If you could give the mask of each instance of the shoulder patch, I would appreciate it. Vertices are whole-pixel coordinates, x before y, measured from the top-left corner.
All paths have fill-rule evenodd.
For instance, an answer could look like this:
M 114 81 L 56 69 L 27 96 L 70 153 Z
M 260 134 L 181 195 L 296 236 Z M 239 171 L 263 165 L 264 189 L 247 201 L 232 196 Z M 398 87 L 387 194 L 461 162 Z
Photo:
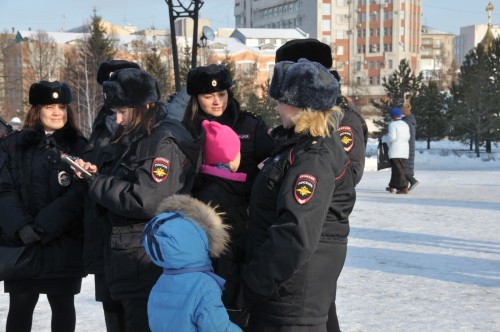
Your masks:
M 301 205 L 306 203 L 313 197 L 316 186 L 317 181 L 315 176 L 308 174 L 300 174 L 297 179 L 296 183 L 294 187 L 294 196 L 296 201 Z
M 351 151 L 354 146 L 354 137 L 352 128 L 349 126 L 343 126 L 339 127 L 339 133 L 341 140 L 342 143 L 346 152 L 347 152 Z
M 152 163 L 151 170 L 151 175 L 154 181 L 158 183 L 165 181 L 168 177 L 170 169 L 170 161 L 164 158 L 155 158 Z

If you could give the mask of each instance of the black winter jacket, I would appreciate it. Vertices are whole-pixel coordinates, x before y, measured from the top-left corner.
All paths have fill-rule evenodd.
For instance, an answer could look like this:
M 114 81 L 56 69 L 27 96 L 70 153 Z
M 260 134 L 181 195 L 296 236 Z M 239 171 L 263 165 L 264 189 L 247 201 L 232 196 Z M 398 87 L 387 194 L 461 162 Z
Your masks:
M 105 274 L 113 299 L 138 298 L 147 298 L 152 287 L 162 272 L 160 268 L 151 262 L 140 241 L 145 224 L 158 213 L 157 206 L 165 197 L 177 193 L 190 193 L 193 181 L 201 159 L 201 145 L 193 139 L 179 121 L 168 119 L 162 107 L 158 112 L 159 121 L 149 136 L 139 135 L 126 136 L 116 145 L 120 155 L 114 161 L 109 172 L 97 175 L 91 182 L 89 187 L 90 197 L 107 211 L 109 221 L 106 226 L 104 254 Z
M 335 285 L 331 280 L 336 265 L 331 257 L 336 245 L 346 245 L 349 232 L 348 217 L 355 203 L 355 190 L 348 159 L 338 135 L 322 138 L 293 134 L 265 163 L 254 183 L 250 203 L 250 223 L 246 238 L 247 266 L 243 273 L 244 286 L 249 290 L 245 292 L 247 300 L 254 303 L 251 314 L 272 324 L 281 325 L 317 325 L 326 323 Z
M 355 185 L 357 185 L 361 179 L 364 171 L 366 146 L 368 138 L 368 128 L 365 121 L 361 115 L 349 102 L 344 96 L 338 96 L 336 103 L 343 110 L 344 114 L 338 130 L 345 150 L 347 152 L 352 170 Z
M 60 160 L 59 151 L 76 156 L 80 156 L 86 141 L 82 136 L 78 136 L 74 130 L 66 126 L 47 137 L 42 128 L 36 130 L 26 129 L 16 132 L 2 140 L 0 148 L 0 210 L 2 214 L 0 223 L 2 244 L 22 245 L 17 233 L 23 225 L 34 223 L 34 227 L 42 233 L 42 271 L 36 278 L 40 279 L 55 278 L 80 277 L 84 275 L 82 259 L 82 243 L 83 237 L 82 220 L 84 184 L 77 181 L 69 165 Z

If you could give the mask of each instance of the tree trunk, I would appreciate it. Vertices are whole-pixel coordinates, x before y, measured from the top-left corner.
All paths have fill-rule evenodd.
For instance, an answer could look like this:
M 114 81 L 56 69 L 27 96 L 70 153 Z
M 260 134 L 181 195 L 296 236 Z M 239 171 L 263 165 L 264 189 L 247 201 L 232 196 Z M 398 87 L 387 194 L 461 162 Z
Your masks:
M 492 152 L 491 143 L 491 139 L 487 139 L 486 142 L 486 153 L 490 153 Z

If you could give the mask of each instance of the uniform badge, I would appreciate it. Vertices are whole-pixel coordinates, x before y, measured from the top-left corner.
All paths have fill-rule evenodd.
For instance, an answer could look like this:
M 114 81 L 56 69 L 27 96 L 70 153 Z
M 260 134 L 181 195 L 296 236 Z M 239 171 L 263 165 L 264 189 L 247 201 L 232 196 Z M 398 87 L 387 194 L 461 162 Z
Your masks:
M 350 126 L 341 126 L 339 129 L 339 133 L 341 140 L 342 143 L 346 152 L 348 152 L 353 148 L 354 144 L 354 137 L 352 129 Z
M 151 175 L 154 181 L 158 183 L 165 181 L 168 177 L 170 169 L 170 161 L 164 158 L 155 158 L 153 161 L 151 168 Z
M 302 205 L 308 202 L 313 196 L 316 186 L 317 181 L 315 176 L 308 174 L 301 174 L 298 178 L 294 187 L 294 196 L 297 202 Z
M 70 185 L 72 181 L 71 177 L 66 171 L 62 171 L 58 173 L 58 183 L 62 186 L 66 187 Z

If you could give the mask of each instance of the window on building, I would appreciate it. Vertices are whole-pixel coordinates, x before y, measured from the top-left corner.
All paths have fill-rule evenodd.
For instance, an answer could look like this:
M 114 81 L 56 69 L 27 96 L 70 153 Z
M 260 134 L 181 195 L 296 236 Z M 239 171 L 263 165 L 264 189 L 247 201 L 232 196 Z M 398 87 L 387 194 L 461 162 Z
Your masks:
M 345 39 L 346 37 L 346 31 L 344 30 L 336 30 L 336 39 Z
M 322 30 L 325 31 L 330 31 L 331 29 L 331 21 L 329 20 L 322 20 Z
M 340 46 L 337 46 L 336 50 L 336 54 L 339 55 L 344 55 L 344 46 L 338 45 Z
M 388 60 L 388 67 L 389 69 L 393 69 L 393 60 Z
M 322 3 L 322 14 L 325 15 L 331 15 L 331 4 L 329 3 Z
M 337 3 L 337 7 L 341 7 L 345 6 L 345 0 L 337 0 L 336 5 Z
M 346 18 L 344 14 L 340 14 L 336 15 L 336 20 L 338 23 L 342 23 L 346 21 Z
M 370 76 L 369 79 L 369 85 L 373 85 L 373 77 Z
M 376 79 L 376 85 L 380 85 L 381 83 L 381 81 L 380 76 L 377 76 Z
M 373 61 L 369 61 L 369 69 L 372 70 L 373 68 Z

